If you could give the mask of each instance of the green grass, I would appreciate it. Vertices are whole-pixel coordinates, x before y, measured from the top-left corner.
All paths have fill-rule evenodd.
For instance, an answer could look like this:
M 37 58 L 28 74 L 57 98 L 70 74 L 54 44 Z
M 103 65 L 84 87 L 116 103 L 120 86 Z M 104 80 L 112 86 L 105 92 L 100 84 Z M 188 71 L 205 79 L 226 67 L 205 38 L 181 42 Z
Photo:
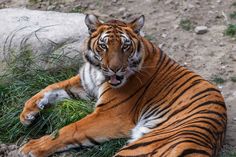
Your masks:
M 229 24 L 227 28 L 224 33 L 226 35 L 231 37 L 235 37 L 236 35 L 236 24 Z
M 38 3 L 38 0 L 29 0 L 29 3 L 35 4 Z
M 180 21 L 180 24 L 179 24 L 181 28 L 187 31 L 190 31 L 192 28 L 192 24 L 190 20 L 188 19 L 184 19 Z
M 8 72 L 4 75 L 0 77 L 0 139 L 0 143 L 15 143 L 20 144 L 31 138 L 37 138 L 47 134 L 55 133 L 62 127 L 78 120 L 82 118 L 93 111 L 93 106 L 94 102 L 89 102 L 78 100 L 66 100 L 62 102 L 59 102 L 51 107 L 41 112 L 32 125 L 26 127 L 21 124 L 19 120 L 19 115 L 22 110 L 25 101 L 45 87 L 50 84 L 69 78 L 77 73 L 79 64 L 74 66 L 75 67 L 46 70 L 42 70 L 34 66 L 32 54 L 31 50 L 25 50 L 8 63 Z M 71 149 L 70 153 L 74 156 L 89 157 L 110 157 L 126 143 L 126 139 L 120 139 L 118 140 L 112 140 L 97 146 L 86 148 Z M 221 83 L 225 81 L 220 77 L 214 77 L 214 82 Z M 235 153 L 232 152 L 225 154 L 221 157 L 235 157 Z M 59 156 L 56 154 L 52 156 Z
M 152 35 L 150 35 L 146 34 L 144 37 L 149 40 L 152 41 L 156 40 L 154 39 L 156 38 Z
M 80 6 L 75 6 L 77 7 L 71 8 L 73 9 L 69 12 L 74 13 L 83 13 L 86 9 L 85 8 Z
M 231 78 L 230 76 L 230 80 L 233 82 L 236 82 L 236 76 L 232 76 Z
M 236 11 L 235 11 L 229 15 L 231 19 L 236 19 Z
M 220 157 L 236 157 L 236 152 L 231 150 L 229 151 L 223 152 L 223 150 L 220 154 Z
M 225 80 L 221 77 L 216 75 L 211 78 L 212 82 L 213 82 L 217 84 L 222 84 L 226 82 L 226 80 Z
M 73 67 L 65 68 L 61 68 L 63 67 L 47 70 L 43 70 L 34 65 L 32 54 L 31 50 L 25 50 L 8 63 L 8 72 L 0 77 L 0 143 L 15 143 L 19 144 L 31 138 L 38 138 L 46 134 L 51 134 L 64 126 L 73 122 L 77 121 L 93 111 L 94 102 L 87 102 L 80 100 L 66 100 L 62 102 L 59 102 L 51 107 L 40 112 L 40 113 L 32 125 L 26 127 L 21 124 L 19 120 L 19 115 L 23 108 L 25 101 L 44 88 L 48 85 L 59 81 L 67 79 L 75 75 L 78 70 L 79 64 Z M 74 154 L 79 154 L 85 157 L 107 157 L 111 156 L 120 148 L 125 144 L 125 139 L 113 140 L 100 145 L 100 146 L 82 149 L 79 151 L 73 151 Z
M 233 2 L 231 6 L 232 6 L 236 7 L 236 2 Z

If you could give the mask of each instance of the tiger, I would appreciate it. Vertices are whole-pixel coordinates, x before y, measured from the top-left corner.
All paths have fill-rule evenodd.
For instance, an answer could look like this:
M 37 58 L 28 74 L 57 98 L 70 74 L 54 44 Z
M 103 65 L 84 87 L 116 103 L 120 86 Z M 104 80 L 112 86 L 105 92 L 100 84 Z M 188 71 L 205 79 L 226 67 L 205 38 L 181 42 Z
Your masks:
M 87 50 L 83 54 L 85 62 L 80 69 L 79 74 L 69 79 L 48 86 L 35 95 L 26 102 L 20 116 L 20 121 L 25 125 L 30 125 L 34 120 L 38 113 L 50 104 L 66 99 L 86 99 L 96 98 L 96 103 L 93 112 L 80 120 L 70 124 L 60 129 L 56 138 L 51 135 L 46 135 L 38 139 L 33 139 L 21 147 L 19 151 L 22 155 L 37 157 L 45 157 L 59 151 L 77 147 L 92 146 L 113 139 L 125 138 L 129 139 L 125 145 L 113 155 L 116 157 L 214 157 L 218 155 L 224 141 L 226 131 L 227 119 L 227 109 L 222 95 L 220 91 L 217 87 L 194 72 L 176 62 L 160 49 L 142 35 L 142 30 L 145 20 L 144 14 L 128 22 L 121 20 L 114 19 L 105 21 L 101 21 L 96 15 L 90 14 L 85 15 L 85 23 L 88 28 Z

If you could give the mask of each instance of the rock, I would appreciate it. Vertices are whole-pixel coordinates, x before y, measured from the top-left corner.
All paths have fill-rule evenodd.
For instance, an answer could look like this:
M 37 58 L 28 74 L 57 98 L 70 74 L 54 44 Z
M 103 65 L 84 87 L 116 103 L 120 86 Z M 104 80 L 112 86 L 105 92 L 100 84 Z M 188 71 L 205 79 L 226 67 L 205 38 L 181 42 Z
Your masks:
M 162 43 L 158 45 L 159 48 L 163 48 L 165 44 L 166 43 Z
M 54 67 L 59 65 L 62 66 L 70 66 L 66 63 L 72 64 L 71 59 L 67 60 L 62 59 L 59 63 L 53 63 L 51 56 L 57 56 L 64 55 L 70 58 L 81 58 L 83 50 L 85 52 L 85 40 L 88 36 L 87 28 L 84 22 L 85 15 L 78 13 L 63 13 L 48 11 L 37 11 L 25 9 L 0 9 L 0 35 L 0 74 L 3 70 L 3 66 L 14 56 L 16 56 L 23 52 L 26 48 L 31 50 L 31 54 L 33 57 L 36 64 L 44 69 Z
M 164 38 L 168 37 L 167 36 L 167 34 L 163 33 L 160 35 Z
M 209 29 L 205 26 L 198 26 L 196 27 L 195 28 L 195 33 L 198 34 L 203 34 L 207 32 L 208 30 Z
M 219 44 L 220 47 L 224 47 L 225 45 L 225 43 L 221 42 Z
M 126 13 L 126 8 L 124 7 L 122 7 L 118 9 L 118 11 L 120 14 L 124 14 L 125 11 Z
M 165 3 L 165 5 L 169 4 L 173 2 L 173 0 L 166 0 Z
M 98 5 L 96 3 L 93 3 L 89 4 L 89 9 L 94 10 L 96 9 L 96 5 Z
M 13 145 L 9 145 L 8 148 L 10 150 L 16 150 L 18 147 L 19 146 Z
M 52 5 L 48 6 L 47 10 L 53 10 L 57 7 L 55 5 Z
M 236 117 L 234 117 L 233 120 L 236 121 Z

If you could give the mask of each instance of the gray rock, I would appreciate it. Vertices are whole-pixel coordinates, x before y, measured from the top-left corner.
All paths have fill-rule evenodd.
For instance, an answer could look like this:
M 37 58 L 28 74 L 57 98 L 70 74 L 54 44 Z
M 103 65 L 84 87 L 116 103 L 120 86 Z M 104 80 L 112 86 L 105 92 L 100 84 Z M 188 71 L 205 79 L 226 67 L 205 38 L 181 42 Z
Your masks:
M 3 68 L 7 61 L 18 55 L 26 49 L 30 49 L 33 57 L 36 64 L 43 68 L 50 68 L 55 65 L 52 60 L 51 56 L 59 56 L 64 55 L 70 58 L 74 58 L 77 56 L 81 59 L 81 53 L 85 51 L 85 40 L 88 36 L 87 28 L 84 22 L 85 15 L 78 13 L 63 13 L 48 11 L 36 11 L 24 9 L 13 9 L 0 9 L 0 14 L 0 72 L 2 72 Z M 56 63 L 64 66 L 68 65 L 68 61 L 63 62 L 63 59 L 61 63 Z
M 208 30 L 209 29 L 205 26 L 199 26 L 195 27 L 195 30 L 194 30 L 196 34 L 203 34 L 207 32 Z

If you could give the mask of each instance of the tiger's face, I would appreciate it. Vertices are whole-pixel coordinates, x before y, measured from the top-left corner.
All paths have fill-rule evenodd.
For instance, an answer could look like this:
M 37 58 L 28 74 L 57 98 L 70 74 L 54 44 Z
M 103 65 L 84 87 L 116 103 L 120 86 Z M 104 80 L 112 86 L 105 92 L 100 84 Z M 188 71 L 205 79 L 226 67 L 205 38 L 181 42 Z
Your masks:
M 98 20 L 96 16 L 92 15 L 86 15 L 85 22 L 88 28 L 90 35 L 88 43 L 88 50 L 85 54 L 85 59 L 93 65 L 102 71 L 103 74 L 110 85 L 115 88 L 121 87 L 126 82 L 128 77 L 140 70 L 143 60 L 142 44 L 140 41 L 140 31 L 144 24 L 144 16 L 141 16 L 130 23 L 125 23 L 121 21 L 115 20 L 109 21 L 105 23 Z

